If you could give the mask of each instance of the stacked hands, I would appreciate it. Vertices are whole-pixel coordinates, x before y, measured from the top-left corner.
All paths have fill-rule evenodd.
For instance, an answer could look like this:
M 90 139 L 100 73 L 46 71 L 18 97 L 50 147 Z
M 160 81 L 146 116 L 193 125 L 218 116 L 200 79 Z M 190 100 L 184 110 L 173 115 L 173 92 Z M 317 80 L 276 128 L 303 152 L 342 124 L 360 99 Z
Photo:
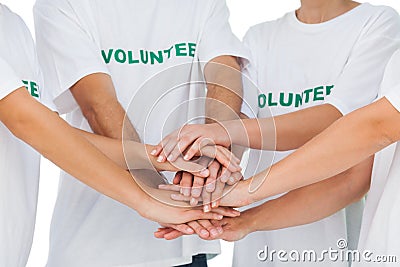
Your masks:
M 240 207 L 249 204 L 234 192 L 239 192 L 240 182 L 243 178 L 241 173 L 240 160 L 227 148 L 231 146 L 231 140 L 229 135 L 222 125 L 215 123 L 204 125 L 187 125 L 167 136 L 151 151 L 151 155 L 157 159 L 157 164 L 170 163 L 175 170 L 180 170 L 176 174 L 172 184 L 159 186 L 159 189 L 167 191 L 173 201 L 185 202 L 195 209 L 203 209 L 203 213 L 211 215 L 215 213 L 220 216 L 216 219 L 201 219 L 181 224 L 161 224 L 161 228 L 155 233 L 155 237 L 170 240 L 186 235 L 197 234 L 201 239 L 210 240 L 219 238 L 231 241 L 243 238 L 247 233 L 241 233 L 240 229 L 241 222 L 240 213 L 232 208 L 226 208 L 218 206 Z M 202 207 L 198 207 L 200 203 Z

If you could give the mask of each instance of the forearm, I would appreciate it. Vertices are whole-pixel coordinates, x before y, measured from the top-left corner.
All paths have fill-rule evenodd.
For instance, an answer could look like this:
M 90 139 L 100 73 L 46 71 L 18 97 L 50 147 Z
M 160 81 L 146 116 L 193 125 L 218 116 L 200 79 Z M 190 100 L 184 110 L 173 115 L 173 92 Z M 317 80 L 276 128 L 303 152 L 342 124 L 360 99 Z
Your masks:
M 243 92 L 242 87 L 241 70 L 236 57 L 230 56 L 220 56 L 210 61 L 205 67 L 205 76 L 207 84 L 206 118 L 206 123 L 211 123 L 217 121 L 223 121 L 237 119 L 238 120 L 241 108 Z
M 349 205 L 359 200 L 366 194 L 369 189 L 373 159 L 372 157 L 343 173 L 318 183 L 314 184 L 294 190 L 276 199 L 267 202 L 257 207 L 242 213 L 247 219 L 250 232 L 259 231 L 267 231 L 302 225 L 318 221 L 339 211 Z
M 146 196 L 143 191 L 139 188 L 129 173 L 119 167 L 111 161 L 61 119 L 55 113 L 50 111 L 29 96 L 25 89 L 19 89 L 5 98 L 0 103 L 0 116 L 1 120 L 10 130 L 15 135 L 30 145 L 47 158 L 73 176 L 98 191 L 134 209 L 138 209 L 138 203 Z
M 357 164 L 377 152 L 400 139 L 400 133 L 395 126 L 400 123 L 398 111 L 394 109 L 386 99 L 382 99 L 364 108 L 358 110 L 340 119 L 325 131 L 283 160 L 274 165 L 271 169 L 258 174 L 254 177 L 253 186 L 261 184 L 260 188 L 250 196 L 254 200 L 264 199 L 266 197 L 289 191 L 320 181 L 338 174 Z
M 248 146 L 255 149 L 283 151 L 296 149 L 303 145 L 325 129 L 342 116 L 340 112 L 331 105 L 327 104 L 325 105 L 315 106 L 310 108 L 270 118 L 252 119 L 237 121 L 230 121 L 223 124 L 226 128 L 232 139 L 232 143 L 238 144 L 244 146 Z
M 90 133 L 79 129 L 75 129 L 79 134 L 83 136 L 98 149 L 120 166 L 125 169 L 152 169 L 153 165 L 156 161 L 155 157 L 151 156 L 149 152 L 154 146 L 147 145 L 133 141 L 123 140 L 125 141 L 110 138 Z
M 96 73 L 87 76 L 78 81 L 70 90 L 80 107 L 84 116 L 87 120 L 94 133 L 116 139 L 127 139 L 140 142 L 140 139 L 132 124 L 126 116 L 126 112 L 118 101 L 117 98 L 112 80 L 109 75 L 102 73 Z

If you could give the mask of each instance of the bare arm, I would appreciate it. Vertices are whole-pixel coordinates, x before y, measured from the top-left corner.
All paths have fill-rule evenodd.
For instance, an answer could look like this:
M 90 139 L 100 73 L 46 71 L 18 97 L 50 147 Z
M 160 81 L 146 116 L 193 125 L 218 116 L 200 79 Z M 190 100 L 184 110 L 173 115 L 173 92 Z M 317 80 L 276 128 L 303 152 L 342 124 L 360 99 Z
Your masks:
M 246 201 L 252 202 L 263 199 L 270 196 L 289 191 L 311 184 L 318 182 L 338 174 L 355 165 L 377 152 L 400 139 L 400 132 L 397 126 L 400 125 L 400 114 L 390 103 L 385 97 L 376 102 L 353 112 L 337 121 L 325 131 L 283 160 L 274 165 L 269 171 L 267 170 L 255 175 L 253 181 L 251 179 L 242 183 L 238 189 L 234 189 Z M 251 189 L 255 189 L 256 185 L 260 185 L 259 189 L 254 192 L 249 192 L 249 187 L 251 183 Z
M 113 83 L 111 78 L 109 75 L 102 73 L 94 73 L 83 78 L 70 88 L 70 90 L 78 104 L 83 114 L 88 121 L 94 133 L 105 136 L 117 139 L 122 139 L 123 134 L 122 131 L 125 130 L 124 135 L 124 139 L 128 139 L 140 142 L 139 136 L 131 123 L 127 121 L 128 125 L 124 127 L 125 111 L 117 99 Z
M 365 161 L 343 173 L 323 181 L 304 187 L 294 190 L 276 199 L 269 201 L 262 205 L 247 211 L 243 214 L 248 220 L 253 222 L 249 229 L 250 232 L 272 230 L 307 224 L 320 220 L 335 213 L 349 205 L 358 201 L 366 194 L 369 189 L 373 160 L 373 156 Z
M 283 151 L 292 150 L 300 147 L 324 130 L 335 121 L 343 116 L 335 107 L 329 104 L 325 104 L 270 118 L 256 119 L 251 119 L 233 122 L 233 121 L 223 123 L 232 139 L 232 143 L 257 149 Z
M 131 175 L 110 160 L 63 120 L 59 118 L 57 114 L 49 110 L 31 97 L 23 86 L 0 100 L 0 120 L 14 135 L 33 147 L 44 156 L 63 169 L 84 183 L 98 191 L 134 209 L 147 218 L 159 222 L 180 223 L 200 219 L 221 219 L 221 215 L 215 213 L 207 214 L 199 210 L 192 210 L 184 208 L 175 208 L 158 202 L 141 190 Z M 220 213 L 226 215 L 225 209 Z
M 343 115 L 333 106 L 329 104 L 325 104 L 274 117 L 258 119 L 249 119 L 222 121 L 208 125 L 188 125 L 166 137 L 162 142 L 156 146 L 154 155 L 158 155 L 163 151 L 167 157 L 171 153 L 173 161 L 183 151 L 189 147 L 186 153 L 190 158 L 198 152 L 199 144 L 205 144 L 204 140 L 211 140 L 218 145 L 229 147 L 230 145 L 235 144 L 244 147 L 250 147 L 256 149 L 279 151 L 284 151 L 296 149 L 303 145 L 325 129 Z M 163 143 L 175 143 L 175 146 L 163 147 Z
M 137 208 L 137 204 L 142 194 L 141 191 L 128 173 L 113 163 L 104 155 L 82 137 L 55 113 L 50 111 L 35 100 L 27 93 L 25 88 L 20 88 L 9 95 L 0 101 L 0 119 L 10 130 L 15 135 L 33 147 L 50 160 L 86 184 L 103 193 L 133 208 Z M 136 191 L 137 195 L 131 193 Z

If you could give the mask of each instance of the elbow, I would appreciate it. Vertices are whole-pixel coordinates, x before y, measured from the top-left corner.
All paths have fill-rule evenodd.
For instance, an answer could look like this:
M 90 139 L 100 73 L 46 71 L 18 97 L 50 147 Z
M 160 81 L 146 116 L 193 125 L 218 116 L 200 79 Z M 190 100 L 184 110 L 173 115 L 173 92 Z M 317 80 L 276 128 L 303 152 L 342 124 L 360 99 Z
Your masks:
M 348 184 L 348 188 L 349 193 L 348 194 L 351 198 L 350 202 L 355 203 L 362 199 L 368 192 L 370 188 L 371 182 L 372 169 L 374 160 L 373 155 L 358 165 L 349 170 L 348 171 L 348 175 L 347 179 L 349 180 Z

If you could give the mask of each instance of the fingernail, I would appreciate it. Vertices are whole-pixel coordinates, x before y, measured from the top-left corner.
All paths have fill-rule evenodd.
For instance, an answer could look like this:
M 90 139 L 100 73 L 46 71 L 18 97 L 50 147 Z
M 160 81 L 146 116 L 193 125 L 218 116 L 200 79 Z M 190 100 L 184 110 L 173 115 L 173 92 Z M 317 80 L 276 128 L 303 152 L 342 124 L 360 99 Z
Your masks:
M 212 229 L 210 232 L 212 236 L 217 236 L 218 235 L 218 231 L 216 229 Z
M 199 197 L 201 194 L 201 190 L 199 189 L 192 189 L 192 196 L 197 197 Z
M 159 163 L 162 163 L 164 157 L 163 156 L 159 156 L 157 160 Z
M 167 158 L 168 161 L 172 161 L 173 157 L 172 155 L 169 155 Z
M 217 202 L 212 202 L 212 208 L 217 208 L 218 207 Z
M 166 189 L 167 187 L 167 185 L 163 184 L 158 185 L 158 188 L 161 189 Z
M 223 231 L 222 227 L 217 227 L 217 231 L 221 234 L 223 233 Z
M 229 178 L 230 183 L 234 183 L 235 181 L 234 177 L 230 177 L 230 180 Z
M 185 155 L 184 157 L 184 161 L 185 159 L 186 161 L 190 160 L 190 159 L 188 155 Z
M 155 156 L 157 151 L 155 149 L 151 151 L 151 155 Z
M 237 216 L 240 216 L 242 214 L 238 211 L 236 210 L 235 209 L 232 213 Z
M 209 192 L 213 192 L 214 190 L 214 185 L 210 183 L 210 185 L 209 183 L 206 187 L 206 190 Z
M 191 193 L 190 194 L 190 189 L 185 189 L 187 188 L 183 189 L 183 195 L 187 197 L 189 197 Z
M 216 218 L 218 220 L 222 220 L 223 219 L 223 215 L 217 215 Z
M 208 234 L 209 234 L 207 230 L 201 230 L 200 233 L 202 236 L 208 236 Z
M 191 198 L 190 203 L 191 206 L 195 206 L 197 204 L 197 200 L 195 198 Z
M 176 200 L 178 200 L 179 196 L 180 195 L 175 194 L 171 194 L 171 199 Z
M 209 174 L 209 170 L 207 169 L 205 169 L 201 171 L 200 174 L 200 175 L 204 176 L 208 176 Z
M 207 213 L 211 211 L 211 209 L 209 205 L 205 205 L 204 207 L 203 205 L 203 210 L 206 214 Z
M 190 234 L 193 234 L 194 232 L 195 231 L 191 228 L 187 228 L 187 232 Z

